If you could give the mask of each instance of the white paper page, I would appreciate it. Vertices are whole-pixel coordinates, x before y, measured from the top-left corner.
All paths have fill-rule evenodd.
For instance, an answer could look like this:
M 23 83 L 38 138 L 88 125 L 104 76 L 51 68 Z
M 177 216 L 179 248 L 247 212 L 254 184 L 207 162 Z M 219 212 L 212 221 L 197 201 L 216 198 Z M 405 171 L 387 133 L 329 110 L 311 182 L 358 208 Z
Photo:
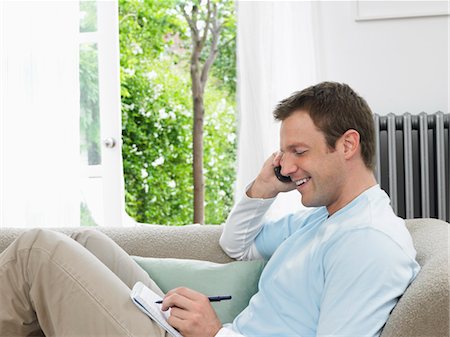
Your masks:
M 134 286 L 130 294 L 131 298 L 138 308 L 155 321 L 163 328 L 170 333 L 173 337 L 183 337 L 178 331 L 168 324 L 167 319 L 170 315 L 169 310 L 164 313 L 161 309 L 161 304 L 154 303 L 157 301 L 163 299 L 155 293 L 141 282 L 137 282 Z

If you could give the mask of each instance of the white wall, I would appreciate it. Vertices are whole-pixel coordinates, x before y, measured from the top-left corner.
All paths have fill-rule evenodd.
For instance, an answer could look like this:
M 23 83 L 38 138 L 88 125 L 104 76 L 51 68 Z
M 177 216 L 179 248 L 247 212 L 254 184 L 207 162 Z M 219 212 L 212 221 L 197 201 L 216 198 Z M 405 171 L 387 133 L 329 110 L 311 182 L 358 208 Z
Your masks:
M 315 2 L 316 9 L 315 30 L 318 81 L 330 80 L 348 83 L 352 87 L 367 100 L 374 113 L 385 114 L 392 112 L 399 114 L 406 112 L 416 114 L 423 111 L 431 113 L 438 111 L 449 112 L 449 16 L 404 17 L 378 20 L 356 21 L 357 14 L 361 14 L 361 6 L 358 13 L 358 1 L 345 1 L 341 2 Z M 448 1 L 434 2 L 422 7 L 424 13 L 420 13 L 420 1 L 391 2 L 398 5 L 388 8 L 388 4 L 381 2 L 372 2 L 372 7 L 366 6 L 368 11 L 372 10 L 386 14 L 391 10 L 393 16 L 407 14 L 413 7 L 416 11 L 415 15 L 426 14 L 434 3 L 436 9 L 448 7 Z M 362 2 L 364 6 L 370 2 Z
M 238 40 L 238 88 L 240 119 L 238 154 L 238 170 L 236 188 L 236 201 L 240 198 L 246 185 L 255 177 L 267 156 L 278 149 L 278 123 L 273 122 L 272 111 L 279 100 L 288 96 L 294 91 L 325 80 L 347 83 L 366 99 L 374 112 L 382 115 L 392 112 L 398 114 L 443 111 L 449 113 L 449 15 L 404 18 L 405 15 L 425 15 L 448 12 L 448 1 L 339 1 L 251 1 L 237 0 Z M 270 217 L 279 217 L 300 207 L 298 192 L 283 195 L 272 208 Z M 373 20 L 356 20 L 361 17 L 389 15 L 391 19 Z

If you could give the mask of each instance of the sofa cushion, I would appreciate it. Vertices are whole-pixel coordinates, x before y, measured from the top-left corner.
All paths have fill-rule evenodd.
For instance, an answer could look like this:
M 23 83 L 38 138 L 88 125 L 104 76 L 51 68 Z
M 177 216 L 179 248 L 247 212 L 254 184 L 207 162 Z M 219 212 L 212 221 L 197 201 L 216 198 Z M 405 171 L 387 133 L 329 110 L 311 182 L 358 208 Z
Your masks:
M 263 261 L 239 261 L 223 264 L 216 263 L 205 261 L 182 259 L 162 258 L 149 258 L 133 256 L 133 259 L 145 270 L 161 289 L 165 293 L 176 287 L 185 286 L 198 291 L 208 296 L 225 295 L 231 295 L 233 300 L 212 303 L 222 323 L 230 323 L 248 304 L 250 299 L 258 290 L 258 281 L 265 264 Z

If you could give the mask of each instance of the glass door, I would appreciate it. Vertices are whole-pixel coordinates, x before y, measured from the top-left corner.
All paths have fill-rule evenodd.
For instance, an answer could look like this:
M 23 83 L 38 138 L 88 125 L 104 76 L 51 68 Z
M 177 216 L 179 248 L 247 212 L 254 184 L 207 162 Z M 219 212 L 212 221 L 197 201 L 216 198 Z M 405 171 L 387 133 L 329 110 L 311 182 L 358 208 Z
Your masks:
M 81 166 L 80 203 L 80 226 L 122 226 L 124 217 L 124 197 L 121 143 L 120 84 L 119 65 L 118 14 L 118 1 L 80 1 L 80 41 L 79 45 L 80 73 L 80 144 Z

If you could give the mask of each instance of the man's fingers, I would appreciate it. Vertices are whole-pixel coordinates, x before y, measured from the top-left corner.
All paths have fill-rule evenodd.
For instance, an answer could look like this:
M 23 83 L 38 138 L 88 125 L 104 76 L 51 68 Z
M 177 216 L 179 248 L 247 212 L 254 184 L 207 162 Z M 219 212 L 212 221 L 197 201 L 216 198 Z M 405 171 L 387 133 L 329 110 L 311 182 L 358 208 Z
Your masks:
M 208 297 L 198 292 L 188 288 L 181 287 L 173 289 L 167 293 L 163 301 L 162 308 L 163 311 L 170 309 L 170 314 L 168 319 L 168 323 L 179 331 L 183 335 L 187 337 L 215 336 L 222 326 L 222 325 L 210 303 Z
M 170 317 L 172 317 L 176 318 L 180 320 L 185 320 L 189 318 L 189 316 L 190 312 L 184 309 L 177 307 L 172 307 L 170 310 Z
M 204 295 L 196 291 L 189 288 L 183 287 L 179 287 L 173 289 L 168 292 L 167 291 L 166 297 L 175 293 L 183 296 L 189 299 L 194 300 L 198 299 L 198 298 L 203 296 Z
M 192 300 L 180 294 L 176 293 L 172 293 L 167 295 L 166 295 L 163 300 L 161 310 L 165 311 L 170 308 L 175 307 L 177 307 L 183 309 L 187 309 L 191 307 L 192 305 Z
M 274 153 L 273 158 L 272 165 L 275 167 L 280 166 L 281 160 L 283 155 L 284 154 L 280 151 Z
M 180 331 L 184 330 L 182 329 L 186 323 L 186 319 L 182 319 L 172 314 L 173 310 L 172 308 L 171 310 L 171 315 L 168 317 L 167 322 L 173 327 L 179 331 Z
M 207 297 L 199 292 L 193 290 L 188 288 L 183 287 L 179 287 L 171 290 L 167 293 L 163 300 L 162 307 L 161 309 L 164 311 L 171 307 L 176 307 L 188 310 L 194 306 L 198 303 L 202 305 L 209 301 Z

